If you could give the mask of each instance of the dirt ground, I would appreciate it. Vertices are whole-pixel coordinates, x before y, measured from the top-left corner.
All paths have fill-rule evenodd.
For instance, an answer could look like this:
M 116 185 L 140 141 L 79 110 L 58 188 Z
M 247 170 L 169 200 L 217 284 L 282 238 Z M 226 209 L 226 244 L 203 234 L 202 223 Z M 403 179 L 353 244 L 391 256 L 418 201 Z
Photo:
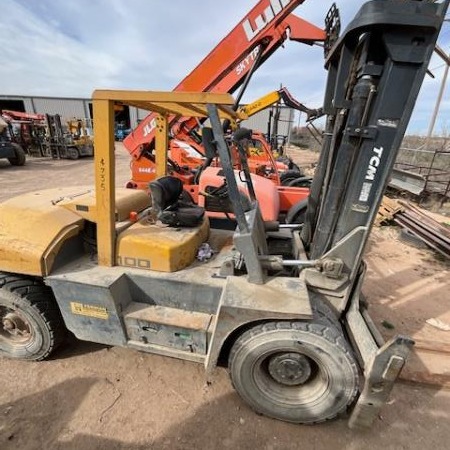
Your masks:
M 201 365 L 142 353 L 128 349 L 114 348 L 72 340 L 49 361 L 34 363 L 0 360 L 0 449 L 242 449 L 352 449 L 448 449 L 450 440 L 450 392 L 437 385 L 433 387 L 407 382 L 397 384 L 390 399 L 372 429 L 364 432 L 355 432 L 348 429 L 345 419 L 315 426 L 296 426 L 261 417 L 250 411 L 233 390 L 226 371 L 219 369 L 208 384 Z M 374 319 L 386 336 L 396 333 L 410 334 L 422 341 L 450 342 L 449 332 L 434 330 L 425 320 L 433 317 L 450 322 L 449 264 L 436 257 L 431 250 L 414 247 L 402 241 L 396 228 L 384 227 L 373 232 L 367 255 L 368 271 L 364 288 Z M 0 201 L 20 193 L 45 187 L 88 184 L 93 182 L 93 160 L 57 161 L 46 159 L 30 159 L 25 167 L 10 167 L 7 162 L 0 160 Z M 449 376 L 444 363 L 450 359 L 448 355 L 428 351 L 415 357 L 405 376 L 410 379 L 416 374 L 435 370 Z M 129 173 L 128 156 L 120 147 L 116 150 L 118 184 L 124 184 Z M 297 152 L 295 156 L 310 164 L 314 161 L 310 154 Z M 441 363 L 431 369 L 426 357 L 431 355 Z

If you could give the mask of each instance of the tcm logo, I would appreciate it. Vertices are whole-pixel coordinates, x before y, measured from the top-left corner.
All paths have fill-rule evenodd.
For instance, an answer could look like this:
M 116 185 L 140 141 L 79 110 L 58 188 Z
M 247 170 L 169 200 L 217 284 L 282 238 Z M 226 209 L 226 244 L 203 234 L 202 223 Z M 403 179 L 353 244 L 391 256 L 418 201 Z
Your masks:
M 372 190 L 372 186 L 379 166 L 381 162 L 381 158 L 383 153 L 383 147 L 375 147 L 373 150 L 373 154 L 369 161 L 369 165 L 366 173 L 365 180 L 362 185 L 359 197 L 359 202 L 368 202 L 370 194 Z M 359 209 L 359 212 L 368 212 L 368 209 Z
M 381 161 L 381 157 L 383 152 L 383 147 L 376 147 L 372 150 L 375 154 L 371 157 L 365 179 L 370 181 L 374 181 L 376 173 Z
M 143 131 L 143 136 L 145 137 L 151 133 L 156 127 L 156 118 L 153 118 L 149 123 L 144 126 Z
M 269 23 L 273 21 L 276 16 L 291 3 L 291 0 L 270 0 L 270 5 L 264 9 L 264 12 L 256 17 L 252 26 L 250 19 L 246 19 L 243 23 L 243 27 L 247 38 L 249 42 L 262 31 Z

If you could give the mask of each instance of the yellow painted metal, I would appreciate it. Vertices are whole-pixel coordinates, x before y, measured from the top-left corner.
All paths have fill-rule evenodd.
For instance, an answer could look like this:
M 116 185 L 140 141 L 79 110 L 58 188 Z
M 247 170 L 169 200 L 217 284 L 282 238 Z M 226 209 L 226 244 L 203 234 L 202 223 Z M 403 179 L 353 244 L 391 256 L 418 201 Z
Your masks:
M 194 261 L 198 247 L 208 238 L 209 230 L 209 221 L 206 217 L 200 226 L 193 228 L 176 228 L 151 225 L 145 219 L 133 225 L 118 236 L 117 241 L 117 265 L 164 272 L 172 272 L 180 270 L 190 265 Z
M 206 104 L 216 104 L 222 118 L 236 120 L 239 115 L 231 108 L 234 104 L 234 99 L 230 94 L 179 92 L 95 90 L 93 94 L 95 141 L 96 201 L 98 264 L 112 267 L 115 263 L 116 240 L 114 223 L 115 219 L 115 199 L 113 194 L 115 182 L 114 175 L 114 104 L 119 103 L 123 105 L 134 105 L 147 110 L 157 112 L 156 152 L 157 176 L 166 175 L 168 144 L 168 129 L 167 120 L 170 115 L 181 115 L 197 117 L 206 117 Z M 174 262 L 169 261 L 167 266 L 164 270 L 172 271 L 174 267 L 182 266 L 183 257 L 173 257 L 174 252 L 167 253 L 163 244 L 161 252 Z M 153 237 L 150 232 L 155 230 L 151 227 L 146 230 L 141 230 L 141 235 L 146 235 L 147 241 L 141 239 L 138 244 L 146 248 L 153 246 Z M 134 244 L 130 244 L 126 251 L 137 252 L 129 257 L 137 259 L 141 255 L 140 250 Z M 187 246 L 181 248 L 190 254 L 194 251 L 190 244 L 196 241 L 201 234 L 194 234 L 195 239 L 190 238 Z M 200 245 L 200 241 L 196 244 L 195 249 Z
M 263 96 L 255 101 L 244 106 L 239 109 L 238 113 L 243 121 L 244 120 L 272 105 L 280 100 L 281 96 L 279 91 L 273 91 Z
M 138 213 L 147 208 L 151 205 L 151 199 L 147 192 L 140 190 L 135 190 L 123 188 L 117 188 L 115 191 L 115 221 L 122 221 L 128 220 L 132 211 Z M 96 206 L 96 199 L 94 189 L 88 189 L 80 195 L 70 196 L 58 202 L 60 206 L 72 211 L 76 213 L 88 221 L 96 223 L 98 222 Z
M 93 94 L 93 100 L 103 100 L 119 102 L 128 105 L 133 105 L 146 110 L 170 114 L 193 117 L 206 117 L 206 110 L 205 106 L 209 103 L 213 104 L 217 104 L 222 118 L 226 118 L 230 119 L 237 118 L 237 113 L 230 108 L 234 105 L 235 99 L 229 94 L 222 93 L 194 92 L 172 92 L 150 91 L 128 91 L 96 90 Z
M 114 105 L 112 100 L 99 100 L 94 97 L 93 105 L 95 134 L 94 135 L 95 159 L 96 204 L 97 210 L 97 238 L 98 262 L 100 265 L 113 266 L 115 258 L 115 197 L 114 193 L 115 181 L 114 129 Z
M 59 201 L 66 196 L 74 193 L 74 189 L 83 192 L 83 188 L 62 188 L 29 193 L 15 197 L 0 204 L 0 253 L 1 271 L 40 276 L 45 276 L 50 273 L 56 256 L 64 242 L 71 237 L 79 233 L 83 227 L 83 219 L 74 212 L 59 207 Z
M 156 119 L 156 147 L 155 145 L 156 156 L 155 160 L 156 164 L 156 174 L 157 178 L 161 177 L 166 175 L 167 170 L 168 148 L 169 144 L 168 131 L 168 114 L 159 114 Z

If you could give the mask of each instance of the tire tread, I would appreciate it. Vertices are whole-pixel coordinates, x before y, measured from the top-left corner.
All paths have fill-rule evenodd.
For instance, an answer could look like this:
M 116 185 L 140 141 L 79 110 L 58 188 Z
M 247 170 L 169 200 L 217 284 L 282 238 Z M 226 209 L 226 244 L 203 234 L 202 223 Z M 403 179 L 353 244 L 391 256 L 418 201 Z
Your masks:
M 4 289 L 17 296 L 28 303 L 31 308 L 35 310 L 45 323 L 50 335 L 50 344 L 46 352 L 38 358 L 33 360 L 37 361 L 46 359 L 65 339 L 65 328 L 62 317 L 53 296 L 51 289 L 38 280 L 22 277 L 0 272 L 0 288 Z M 54 300 L 49 302 L 49 298 Z
M 355 374 L 358 374 L 359 370 L 350 347 L 340 330 L 333 326 L 322 323 L 315 322 L 289 321 L 280 321 L 276 322 L 266 322 L 256 325 L 242 334 L 235 342 L 230 352 L 228 362 L 228 369 L 231 375 L 231 364 L 236 354 L 252 340 L 256 336 L 260 334 L 280 330 L 297 330 L 306 331 L 312 334 L 323 338 L 340 349 L 348 359 Z M 320 420 L 308 422 L 310 424 L 322 423 L 334 419 L 343 413 L 339 412 Z M 356 385 L 351 395 L 351 399 L 347 404 L 352 404 L 358 392 L 358 388 Z

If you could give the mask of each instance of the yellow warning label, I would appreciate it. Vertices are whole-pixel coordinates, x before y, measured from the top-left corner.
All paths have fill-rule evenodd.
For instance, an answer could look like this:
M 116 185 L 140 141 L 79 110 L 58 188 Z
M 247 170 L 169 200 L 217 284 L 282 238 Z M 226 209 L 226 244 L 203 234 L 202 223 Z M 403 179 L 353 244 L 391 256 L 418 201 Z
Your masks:
M 72 313 L 80 315 L 92 317 L 105 320 L 109 318 L 109 315 L 106 308 L 101 306 L 89 305 L 76 302 L 70 302 L 71 309 Z

